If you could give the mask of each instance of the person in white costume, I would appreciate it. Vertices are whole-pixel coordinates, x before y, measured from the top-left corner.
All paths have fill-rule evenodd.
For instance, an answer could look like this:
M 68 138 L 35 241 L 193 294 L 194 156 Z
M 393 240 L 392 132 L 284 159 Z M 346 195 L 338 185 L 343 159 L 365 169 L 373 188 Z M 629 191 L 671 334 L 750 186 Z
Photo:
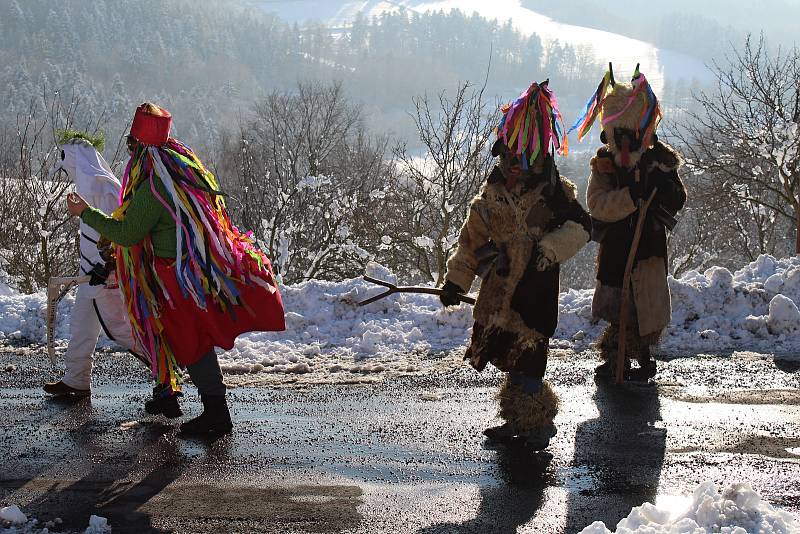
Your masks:
M 51 395 L 89 396 L 91 392 L 91 374 L 96 344 L 102 330 L 112 340 L 142 360 L 142 351 L 137 348 L 130 326 L 122 295 L 117 285 L 115 271 L 101 255 L 98 245 L 101 235 L 81 221 L 79 228 L 79 243 L 80 259 L 78 276 L 92 276 L 91 282 L 78 285 L 75 300 L 70 319 L 70 340 L 64 356 L 66 369 L 62 380 L 45 384 L 43 390 Z M 62 145 L 61 157 L 51 171 L 51 175 L 63 169 L 74 182 L 76 191 L 94 206 L 110 214 L 118 206 L 118 197 L 121 185 L 102 156 L 89 141 L 80 137 L 74 137 Z

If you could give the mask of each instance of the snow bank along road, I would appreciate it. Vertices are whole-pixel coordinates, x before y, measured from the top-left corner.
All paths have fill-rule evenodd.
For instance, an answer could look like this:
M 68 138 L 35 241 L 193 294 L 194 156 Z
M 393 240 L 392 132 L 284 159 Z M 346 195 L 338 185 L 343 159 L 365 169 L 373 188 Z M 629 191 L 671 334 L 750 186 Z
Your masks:
M 548 371 L 564 403 L 557 420 L 559 430 L 548 455 L 532 458 L 518 451 L 488 448 L 479 433 L 495 419 L 493 397 L 499 377 L 452 365 L 447 371 L 400 376 L 359 384 L 318 384 L 302 381 L 290 386 L 241 386 L 231 390 L 236 433 L 213 443 L 177 439 L 174 426 L 159 418 L 144 417 L 140 406 L 150 391 L 143 372 L 121 354 L 100 358 L 92 401 L 68 403 L 44 399 L 38 387 L 51 373 L 42 348 L 0 346 L 0 508 L 14 504 L 38 524 L 19 525 L 23 532 L 39 532 L 50 521 L 50 532 L 83 531 L 92 515 L 106 517 L 114 532 L 393 532 L 397 533 L 494 532 L 574 533 L 615 531 L 618 520 L 631 515 L 617 532 L 635 532 L 643 522 L 669 523 L 694 521 L 701 529 L 670 532 L 712 532 L 714 524 L 747 526 L 739 534 L 760 523 L 761 532 L 798 532 L 794 517 L 800 512 L 800 364 L 756 355 L 678 358 L 659 362 L 659 388 L 631 392 L 597 386 L 592 379 L 592 352 L 555 351 Z M 190 416 L 201 409 L 190 386 L 183 406 Z M 727 500 L 705 485 L 693 500 L 691 492 L 707 481 L 715 483 Z M 227 380 L 244 384 L 250 375 L 227 375 Z M 660 509 L 630 509 L 654 501 Z M 733 484 L 748 482 L 755 492 Z
M 336 283 L 313 281 L 286 287 L 282 290 L 287 312 L 287 331 L 279 333 L 253 333 L 238 337 L 235 347 L 221 355 L 223 369 L 229 373 L 247 374 L 262 383 L 290 382 L 302 375 L 312 375 L 317 382 L 341 382 L 348 379 L 368 380 L 370 376 L 430 373 L 428 353 L 463 351 L 471 333 L 472 320 L 471 307 L 464 305 L 445 311 L 436 297 L 427 295 L 395 295 L 362 308 L 353 304 L 382 290 L 357 278 Z M 674 316 L 658 348 L 660 354 L 673 357 L 708 352 L 755 350 L 791 359 L 800 353 L 800 256 L 778 260 L 769 256 L 763 256 L 734 273 L 718 266 L 702 272 L 690 271 L 679 279 L 669 278 Z M 0 283 L 0 340 L 46 342 L 44 293 L 23 296 Z M 592 290 L 570 290 L 560 295 L 559 326 L 551 342 L 553 347 L 580 351 L 589 348 L 605 326 L 591 321 Z M 57 332 L 60 352 L 66 347 L 72 297 L 66 297 L 60 306 Z M 396 280 L 387 269 L 372 264 L 368 272 L 377 278 Z

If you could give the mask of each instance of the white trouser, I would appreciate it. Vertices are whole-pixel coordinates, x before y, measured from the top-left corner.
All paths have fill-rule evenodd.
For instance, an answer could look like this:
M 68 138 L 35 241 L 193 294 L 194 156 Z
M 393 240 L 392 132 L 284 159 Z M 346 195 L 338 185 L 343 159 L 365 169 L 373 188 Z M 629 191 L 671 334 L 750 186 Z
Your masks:
M 102 319 L 102 324 L 117 343 L 127 350 L 135 350 L 136 346 L 128 320 L 123 298 L 118 288 L 92 287 L 87 284 L 82 284 L 78 286 L 70 320 L 70 340 L 64 356 L 66 368 L 63 383 L 77 389 L 89 389 L 95 349 L 98 338 L 102 330 L 101 320 L 98 316 L 98 311 Z

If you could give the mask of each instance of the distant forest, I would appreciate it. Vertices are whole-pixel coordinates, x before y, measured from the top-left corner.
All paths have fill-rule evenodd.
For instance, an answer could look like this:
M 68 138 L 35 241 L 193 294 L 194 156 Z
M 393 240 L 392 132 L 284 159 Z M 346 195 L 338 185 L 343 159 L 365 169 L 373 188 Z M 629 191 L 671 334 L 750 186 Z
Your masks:
M 388 14 L 372 20 L 356 19 L 350 32 L 337 34 L 323 26 L 297 27 L 233 0 L 145 0 L 134 2 L 122 0 L 66 0 L 56 4 L 48 0 L 6 0 L 0 5 L 0 120 L 13 121 L 16 114 L 26 114 L 33 98 L 41 101 L 43 91 L 78 95 L 86 120 L 98 121 L 112 142 L 122 134 L 136 104 L 150 98 L 173 110 L 177 134 L 193 143 L 210 147 L 218 142 L 222 127 L 230 127 L 251 111 L 253 103 L 273 90 L 293 88 L 298 80 L 340 80 L 351 99 L 363 105 L 369 128 L 379 133 L 389 133 L 398 138 L 413 138 L 415 132 L 408 114 L 414 96 L 455 88 L 461 80 L 482 85 L 489 69 L 486 96 L 511 100 L 533 81 L 549 76 L 564 106 L 576 110 L 595 86 L 602 70 L 587 51 L 560 44 L 544 45 L 539 38 L 522 36 L 511 27 L 460 13 Z

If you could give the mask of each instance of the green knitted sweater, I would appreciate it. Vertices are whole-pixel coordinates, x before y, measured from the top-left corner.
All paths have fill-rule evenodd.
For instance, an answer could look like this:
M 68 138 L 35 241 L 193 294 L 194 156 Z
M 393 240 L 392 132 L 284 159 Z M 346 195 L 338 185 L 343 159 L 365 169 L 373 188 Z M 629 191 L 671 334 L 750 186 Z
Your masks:
M 113 243 L 126 247 L 130 247 L 139 243 L 149 234 L 152 240 L 155 256 L 175 259 L 177 246 L 176 225 L 171 215 L 161 202 L 154 196 L 147 183 L 143 183 L 136 190 L 126 212 L 124 220 L 119 221 L 112 218 L 103 212 L 91 207 L 84 210 L 81 215 L 81 220 L 94 229 Z M 159 182 L 157 186 L 158 195 L 172 206 L 173 205 L 165 187 Z

